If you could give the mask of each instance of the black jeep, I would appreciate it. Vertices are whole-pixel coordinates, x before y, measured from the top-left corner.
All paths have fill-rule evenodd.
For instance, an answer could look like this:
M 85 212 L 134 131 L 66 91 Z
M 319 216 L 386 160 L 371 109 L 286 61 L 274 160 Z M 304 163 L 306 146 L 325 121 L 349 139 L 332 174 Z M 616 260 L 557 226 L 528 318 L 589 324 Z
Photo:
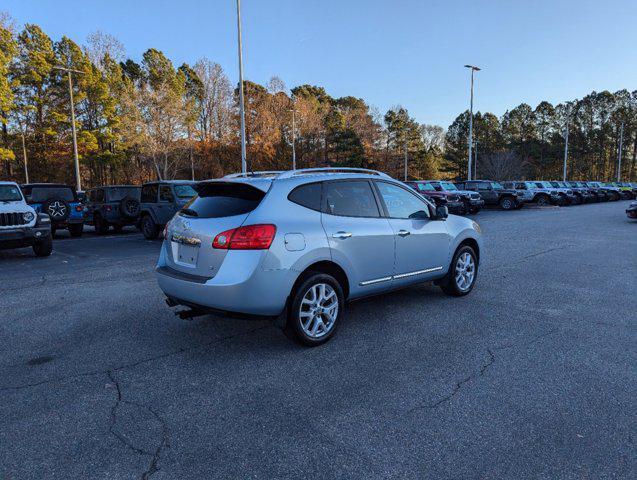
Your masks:
M 68 229 L 72 237 L 79 237 L 83 234 L 84 212 L 84 207 L 78 197 L 74 187 L 65 184 L 43 183 L 36 184 L 25 184 L 20 186 L 28 204 L 38 213 L 45 213 L 49 215 L 51 222 L 51 232 L 54 237 L 56 230 L 63 229 Z
M 463 182 L 454 182 L 458 189 L 463 190 L 474 191 L 478 193 L 484 201 L 485 206 L 499 206 L 504 210 L 520 209 L 523 205 L 523 197 L 521 193 L 513 189 L 506 189 L 499 183 L 494 181 L 480 180 L 471 180 Z
M 87 202 L 85 214 L 85 219 L 86 223 L 93 226 L 98 234 L 106 234 L 111 226 L 113 227 L 116 232 L 120 232 L 126 226 L 135 226 L 138 222 L 140 210 L 140 199 L 141 187 L 126 185 L 119 186 L 105 186 L 93 188 L 87 191 Z

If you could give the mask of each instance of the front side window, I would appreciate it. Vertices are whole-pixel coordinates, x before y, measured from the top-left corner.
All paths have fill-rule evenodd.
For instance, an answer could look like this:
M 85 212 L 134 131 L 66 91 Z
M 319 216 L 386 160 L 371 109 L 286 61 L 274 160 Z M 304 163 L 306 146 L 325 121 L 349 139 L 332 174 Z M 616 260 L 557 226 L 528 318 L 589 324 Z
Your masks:
M 495 190 L 499 190 L 503 189 L 503 187 L 500 183 L 496 182 L 491 182 L 491 187 Z
M 161 186 L 159 192 L 159 197 L 160 201 L 165 202 L 171 202 L 175 199 L 174 198 L 171 187 L 169 186 Z
M 357 217 L 379 217 L 380 213 L 371 186 L 368 181 L 361 180 L 359 181 L 348 181 L 326 182 L 324 185 L 324 202 L 323 204 L 325 213 L 338 216 Z
M 396 185 L 384 182 L 377 182 L 378 189 L 387 209 L 389 217 L 399 219 L 415 219 L 422 218 L 429 215 L 429 206 L 419 198 L 413 194 L 401 187 Z
M 482 183 L 478 184 L 478 190 L 485 190 L 483 191 L 491 190 L 491 185 L 488 183 Z
M 18 186 L 14 185 L 0 185 L 0 202 L 22 201 L 22 195 L 20 190 Z

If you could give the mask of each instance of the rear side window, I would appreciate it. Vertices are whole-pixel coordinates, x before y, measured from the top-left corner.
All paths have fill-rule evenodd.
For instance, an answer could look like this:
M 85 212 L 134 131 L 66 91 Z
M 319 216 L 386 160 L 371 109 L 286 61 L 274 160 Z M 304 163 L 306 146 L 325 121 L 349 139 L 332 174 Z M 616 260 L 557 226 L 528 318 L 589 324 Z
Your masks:
M 246 184 L 238 183 L 209 183 L 201 186 L 197 189 L 199 193 L 182 210 L 182 214 L 199 218 L 215 218 L 226 217 L 245 214 L 251 212 L 258 206 L 265 195 L 265 192 Z
M 379 217 L 380 215 L 377 203 L 370 185 L 368 181 L 338 181 L 324 183 L 324 209 L 325 213 L 339 216 L 356 217 Z
M 141 202 L 145 202 L 150 203 L 157 201 L 158 189 L 158 185 L 155 184 L 151 185 L 147 185 L 142 187 L 141 196 Z
M 321 211 L 321 200 L 322 190 L 321 183 L 311 183 L 309 184 L 301 185 L 292 190 L 288 197 L 288 199 L 292 202 L 307 208 L 317 211 Z

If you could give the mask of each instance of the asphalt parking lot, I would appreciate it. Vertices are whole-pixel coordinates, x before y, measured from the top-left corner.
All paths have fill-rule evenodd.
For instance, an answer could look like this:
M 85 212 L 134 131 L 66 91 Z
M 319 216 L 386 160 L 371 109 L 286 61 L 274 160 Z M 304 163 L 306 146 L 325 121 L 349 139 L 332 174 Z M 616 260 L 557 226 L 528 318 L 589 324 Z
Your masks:
M 637 330 L 637 222 L 625 218 L 626 201 L 573 207 L 481 212 L 476 218 L 485 233 L 485 248 L 477 287 L 470 296 L 457 299 L 446 296 L 436 287 L 427 285 L 351 304 L 345 321 L 333 341 L 316 349 L 299 348 L 268 322 L 201 317 L 191 321 L 179 320 L 166 306 L 152 271 L 160 246 L 133 232 L 100 238 L 89 231 L 82 239 L 57 238 L 51 258 L 34 258 L 30 250 L 0 252 L 0 346 L 1 350 L 0 479 L 370 478 L 634 478 L 637 474 Z

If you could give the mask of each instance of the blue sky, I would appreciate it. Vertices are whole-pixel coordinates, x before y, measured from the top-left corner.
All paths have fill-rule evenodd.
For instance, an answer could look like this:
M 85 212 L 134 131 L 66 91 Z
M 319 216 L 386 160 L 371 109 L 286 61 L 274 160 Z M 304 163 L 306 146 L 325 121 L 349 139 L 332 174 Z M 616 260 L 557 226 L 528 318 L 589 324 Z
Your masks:
M 557 102 L 581 97 L 593 90 L 637 89 L 637 27 L 637 0 L 491 0 L 458 1 L 376 0 L 242 0 L 245 78 L 265 84 L 272 75 L 279 75 L 289 87 L 305 83 L 321 85 L 333 96 L 360 96 L 383 112 L 395 104 L 404 105 L 419 122 L 440 124 L 445 127 L 468 105 L 468 71 L 462 67 L 468 62 L 483 67 L 476 80 L 476 109 L 500 114 L 524 101 L 534 106 L 542 99 Z M 99 30 L 115 35 L 126 47 L 128 56 L 138 60 L 149 46 L 162 50 L 178 65 L 206 56 L 221 64 L 233 82 L 237 81 L 235 0 L 104 0 L 3 0 L 0 9 L 9 12 L 19 24 L 38 23 L 55 40 L 65 34 L 81 44 L 91 32 Z

